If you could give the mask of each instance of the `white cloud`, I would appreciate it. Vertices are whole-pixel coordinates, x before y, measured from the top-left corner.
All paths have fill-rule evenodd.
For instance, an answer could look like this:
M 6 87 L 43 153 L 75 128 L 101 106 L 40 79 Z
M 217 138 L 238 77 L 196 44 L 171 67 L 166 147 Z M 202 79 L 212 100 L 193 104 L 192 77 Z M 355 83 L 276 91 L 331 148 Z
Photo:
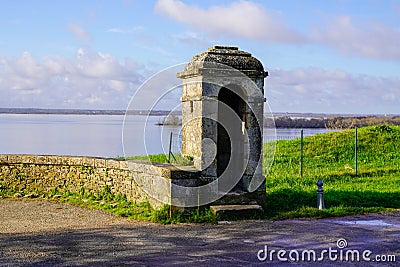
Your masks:
M 304 42 L 303 38 L 299 34 L 285 26 L 281 15 L 277 12 L 273 12 L 266 9 L 261 5 L 248 1 L 240 1 L 224 6 L 213 6 L 207 9 L 203 9 L 193 5 L 188 5 L 178 0 L 159 0 L 155 6 L 155 13 L 163 14 L 174 20 L 181 22 L 215 36 L 229 36 L 242 37 L 262 40 L 268 42 Z
M 355 55 L 370 58 L 396 60 L 400 60 L 400 51 L 399 47 L 400 41 L 400 30 L 398 29 L 391 28 L 381 23 L 375 22 L 363 22 L 362 26 L 355 24 L 350 16 L 333 16 L 335 17 L 330 17 L 326 24 L 313 30 L 310 35 L 310 39 L 318 43 L 321 43 L 331 47 L 345 54 Z
M 205 47 L 210 47 L 212 42 L 209 40 L 204 36 L 198 33 L 194 32 L 183 32 L 185 33 L 172 35 L 172 39 L 173 38 L 177 40 L 181 43 L 192 46 L 194 45 L 197 46 L 204 48 Z
M 106 32 L 113 33 L 120 33 L 127 34 L 131 33 L 142 32 L 145 28 L 142 26 L 136 26 L 128 29 L 115 27 L 116 28 L 111 28 L 107 30 L 106 31 Z
M 10 59 L 0 58 L 0 106 L 5 107 L 50 107 L 79 108 L 111 108 L 124 109 L 129 101 L 130 97 L 143 80 L 142 67 L 129 58 L 121 62 L 111 55 L 93 52 L 79 49 L 74 59 L 58 56 L 47 56 L 37 61 L 29 52 L 25 52 L 19 57 Z
M 343 71 L 337 70 L 330 71 L 318 68 L 300 68 L 293 70 L 289 70 L 274 69 L 269 71 L 270 75 L 266 80 L 266 84 L 265 88 L 267 97 L 272 108 L 276 112 L 284 111 L 299 112 L 345 113 L 394 113 L 399 114 L 400 98 L 400 78 L 396 77 L 385 77 L 387 78 L 363 75 L 352 75 Z
M 74 36 L 78 38 L 79 39 L 86 41 L 91 41 L 92 38 L 91 37 L 82 27 L 76 24 L 71 23 L 66 26 L 68 30 L 74 34 Z
M 400 60 L 400 29 L 391 27 L 380 22 L 365 20 L 355 22 L 351 16 L 345 15 L 324 15 L 324 21 L 316 20 L 311 29 L 305 29 L 309 33 L 301 33 L 287 26 L 282 12 L 266 9 L 263 5 L 249 1 L 237 1 L 227 5 L 215 5 L 205 8 L 187 4 L 179 0 L 158 0 L 154 9 L 156 13 L 164 15 L 171 19 L 187 25 L 204 33 L 214 36 L 232 36 L 267 42 L 271 42 L 295 44 L 315 44 L 327 46 L 343 54 L 369 58 L 389 60 Z M 398 12 L 399 8 L 394 5 L 393 12 Z M 190 38 L 182 38 L 183 41 L 190 42 Z
M 47 56 L 39 60 L 35 59 L 29 52 L 24 52 L 21 56 L 14 58 L 0 58 L 0 106 L 5 107 L 93 108 L 109 108 L 124 109 L 127 105 L 133 92 L 144 80 L 144 68 L 130 59 L 119 61 L 111 55 L 79 49 L 74 59 L 57 56 Z M 336 113 L 399 113 L 400 99 L 400 77 L 379 77 L 364 75 L 352 75 L 342 70 L 327 70 L 315 68 L 300 68 L 292 70 L 271 69 L 265 85 L 266 94 L 273 111 L 313 112 Z M 145 97 L 150 97 L 147 92 Z
M 106 31 L 106 32 L 119 33 L 123 33 L 126 31 L 120 28 L 111 28 L 107 30 Z

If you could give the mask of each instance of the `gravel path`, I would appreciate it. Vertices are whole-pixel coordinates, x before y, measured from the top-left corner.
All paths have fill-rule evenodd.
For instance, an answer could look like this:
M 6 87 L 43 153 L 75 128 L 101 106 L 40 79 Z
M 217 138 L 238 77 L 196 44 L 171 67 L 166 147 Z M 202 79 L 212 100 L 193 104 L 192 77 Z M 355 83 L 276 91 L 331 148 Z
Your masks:
M 251 221 L 221 222 L 217 225 L 199 224 L 161 225 L 118 218 L 103 212 L 84 209 L 65 204 L 61 204 L 43 200 L 3 199 L 0 202 L 0 266 L 212 266 L 248 266 L 274 264 L 302 266 L 308 263 L 300 260 L 294 263 L 279 261 L 275 252 L 272 260 L 260 261 L 257 256 L 263 257 L 266 244 L 269 253 L 273 250 L 286 250 L 286 259 L 291 249 L 300 252 L 307 250 L 315 250 L 318 258 L 322 250 L 331 248 L 339 251 L 360 250 L 360 261 L 331 261 L 326 253 L 323 262 L 311 262 L 310 264 L 322 266 L 366 266 L 396 266 L 400 260 L 400 212 L 320 220 Z M 396 262 L 388 262 L 384 263 L 375 261 L 375 255 L 395 255 Z M 363 261 L 361 254 L 365 250 L 371 250 L 370 262 Z M 341 249 L 337 248 L 337 241 L 342 238 L 346 239 L 348 247 Z
M 116 217 L 108 213 L 100 211 L 81 208 L 66 204 L 62 204 L 54 202 L 35 199 L 34 200 L 22 199 L 4 199 L 0 201 L 0 234 L 7 234 L 18 233 L 23 234 L 66 229 L 81 229 L 85 228 L 90 229 L 110 226 L 123 223 L 132 223 L 127 220 Z

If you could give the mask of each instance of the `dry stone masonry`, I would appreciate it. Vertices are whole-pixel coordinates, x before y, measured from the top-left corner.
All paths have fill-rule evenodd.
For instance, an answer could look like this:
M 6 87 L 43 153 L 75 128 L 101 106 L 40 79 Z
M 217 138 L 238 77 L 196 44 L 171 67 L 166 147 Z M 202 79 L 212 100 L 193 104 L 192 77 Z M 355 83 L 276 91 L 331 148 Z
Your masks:
M 0 183 L 3 187 L 17 191 L 23 191 L 30 192 L 32 191 L 49 192 L 53 190 L 76 192 L 81 192 L 82 188 L 87 193 L 93 193 L 104 190 L 104 187 L 108 186 L 114 194 L 122 194 L 126 195 L 128 199 L 135 203 L 149 201 L 152 206 L 156 208 L 160 207 L 165 203 L 171 203 L 168 198 L 162 202 L 146 194 L 135 180 L 145 183 L 152 183 L 156 181 L 155 177 L 161 177 L 165 180 L 171 183 L 179 180 L 183 178 L 186 180 L 194 179 L 193 174 L 197 172 L 185 171 L 183 175 L 181 170 L 169 165 L 144 162 L 140 161 L 129 161 L 113 159 L 89 157 L 57 156 L 25 155 L 0 155 Z M 160 188 L 159 194 L 165 198 L 171 195 L 169 188 Z M 156 183 L 148 186 L 157 187 Z

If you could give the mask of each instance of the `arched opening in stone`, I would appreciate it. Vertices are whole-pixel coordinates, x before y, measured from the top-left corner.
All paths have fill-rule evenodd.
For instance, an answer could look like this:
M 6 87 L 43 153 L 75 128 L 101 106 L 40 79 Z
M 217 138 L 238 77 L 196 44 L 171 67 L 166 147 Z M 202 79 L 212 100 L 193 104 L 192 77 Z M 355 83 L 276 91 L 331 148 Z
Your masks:
M 238 86 L 234 85 L 231 85 L 226 87 L 221 88 L 218 95 L 218 116 L 217 139 L 217 174 L 219 178 L 225 171 L 224 175 L 243 174 L 244 168 L 244 136 L 246 102 L 243 99 L 245 96 L 244 90 Z M 232 118 L 235 112 L 237 116 L 236 118 Z M 229 162 L 230 164 L 229 169 L 227 169 Z

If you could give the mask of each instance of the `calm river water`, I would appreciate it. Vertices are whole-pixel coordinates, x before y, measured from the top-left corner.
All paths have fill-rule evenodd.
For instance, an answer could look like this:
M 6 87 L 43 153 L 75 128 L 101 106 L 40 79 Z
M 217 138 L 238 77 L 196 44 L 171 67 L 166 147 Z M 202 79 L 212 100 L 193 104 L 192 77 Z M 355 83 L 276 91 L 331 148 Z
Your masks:
M 122 131 L 124 116 L 114 115 L 72 115 L 0 114 L 0 154 L 33 154 L 56 155 L 79 155 L 112 157 L 124 155 Z M 129 123 L 130 127 L 129 140 L 129 154 L 143 155 L 147 152 L 151 154 L 163 153 L 168 150 L 170 132 L 173 132 L 174 138 L 178 138 L 180 127 L 158 126 L 154 123 L 161 121 L 164 117 L 150 116 L 130 116 Z M 292 139 L 300 136 L 300 129 L 277 129 L 277 140 Z M 304 135 L 312 135 L 325 132 L 325 129 L 304 129 Z M 268 141 L 268 136 L 264 135 L 264 141 Z M 172 149 L 179 149 L 176 143 Z M 144 148 L 143 139 L 146 143 Z

